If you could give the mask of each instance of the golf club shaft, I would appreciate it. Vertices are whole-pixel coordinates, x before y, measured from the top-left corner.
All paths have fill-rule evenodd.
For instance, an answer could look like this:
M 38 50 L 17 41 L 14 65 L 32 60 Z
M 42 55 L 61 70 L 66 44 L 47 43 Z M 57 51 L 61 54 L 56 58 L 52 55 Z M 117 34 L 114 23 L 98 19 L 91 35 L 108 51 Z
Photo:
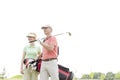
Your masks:
M 52 36 L 57 36 L 65 34 L 69 34 L 67 35 L 71 36 L 71 33 L 70 32 L 66 32 L 64 33 L 60 33 Z M 46 37 L 42 38 L 37 39 L 39 40 L 44 40 L 45 38 Z M 29 42 L 29 43 L 37 41 L 38 40 L 36 40 Z

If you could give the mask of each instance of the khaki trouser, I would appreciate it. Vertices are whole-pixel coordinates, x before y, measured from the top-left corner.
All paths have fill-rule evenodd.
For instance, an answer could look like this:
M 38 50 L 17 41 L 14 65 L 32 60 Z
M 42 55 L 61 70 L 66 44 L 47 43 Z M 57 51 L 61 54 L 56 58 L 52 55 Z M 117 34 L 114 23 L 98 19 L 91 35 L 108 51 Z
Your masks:
M 40 74 L 36 71 L 31 69 L 31 67 L 29 68 L 25 69 L 27 68 L 24 69 L 23 80 L 38 80 L 38 74 Z
M 42 61 L 40 73 L 40 80 L 48 80 L 50 75 L 51 79 L 52 80 L 59 80 L 59 76 L 58 67 L 57 60 L 52 60 L 50 61 Z

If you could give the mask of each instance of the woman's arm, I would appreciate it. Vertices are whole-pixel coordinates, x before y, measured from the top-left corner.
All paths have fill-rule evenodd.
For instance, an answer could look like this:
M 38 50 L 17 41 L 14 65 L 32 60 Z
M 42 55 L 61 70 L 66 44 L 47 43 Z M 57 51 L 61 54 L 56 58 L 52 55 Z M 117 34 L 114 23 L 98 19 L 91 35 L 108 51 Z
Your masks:
M 21 58 L 21 62 L 20 71 L 22 75 L 23 73 L 23 62 L 26 54 L 27 53 L 23 52 L 22 59 Z

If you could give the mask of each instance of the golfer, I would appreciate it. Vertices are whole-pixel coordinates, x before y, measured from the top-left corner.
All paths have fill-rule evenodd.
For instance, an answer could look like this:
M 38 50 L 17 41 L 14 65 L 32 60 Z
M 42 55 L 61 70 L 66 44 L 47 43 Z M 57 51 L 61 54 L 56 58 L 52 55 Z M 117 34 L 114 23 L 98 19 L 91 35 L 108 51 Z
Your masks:
M 43 26 L 41 29 L 45 32 L 44 33 L 46 36 L 45 40 L 43 41 L 45 42 L 40 42 L 40 44 L 41 44 L 43 48 L 42 49 L 42 61 L 40 73 L 40 80 L 48 80 L 50 76 L 51 78 L 51 80 L 59 80 L 58 66 L 57 62 L 57 58 L 58 54 L 57 55 L 58 46 L 57 41 L 55 36 L 52 36 L 51 32 L 52 34 L 52 27 L 48 25 L 45 25 L 47 26 Z
M 27 65 L 29 65 L 30 60 L 34 60 L 38 58 L 41 54 L 41 50 L 39 46 L 35 45 L 34 41 L 36 40 L 36 34 L 31 32 L 31 34 L 30 32 L 27 36 L 29 43 L 29 44 L 24 47 L 23 54 L 21 62 L 21 66 L 20 71 L 22 75 L 23 73 L 23 80 L 38 80 L 38 75 L 39 73 L 35 70 L 33 70 L 31 66 L 26 66 L 26 64 L 23 63 L 26 58 L 27 60 L 25 61 L 29 61 L 25 63 L 29 63 Z

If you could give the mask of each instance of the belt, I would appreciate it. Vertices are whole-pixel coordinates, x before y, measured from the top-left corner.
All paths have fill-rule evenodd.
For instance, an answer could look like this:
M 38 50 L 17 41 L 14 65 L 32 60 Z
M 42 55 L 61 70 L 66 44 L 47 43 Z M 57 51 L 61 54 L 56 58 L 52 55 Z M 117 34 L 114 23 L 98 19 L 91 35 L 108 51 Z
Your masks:
M 47 61 L 56 60 L 58 58 L 52 58 L 48 59 L 44 59 L 41 61 Z

